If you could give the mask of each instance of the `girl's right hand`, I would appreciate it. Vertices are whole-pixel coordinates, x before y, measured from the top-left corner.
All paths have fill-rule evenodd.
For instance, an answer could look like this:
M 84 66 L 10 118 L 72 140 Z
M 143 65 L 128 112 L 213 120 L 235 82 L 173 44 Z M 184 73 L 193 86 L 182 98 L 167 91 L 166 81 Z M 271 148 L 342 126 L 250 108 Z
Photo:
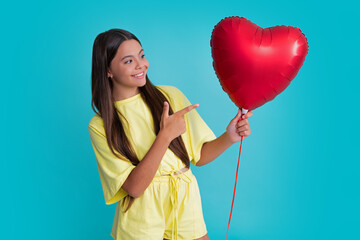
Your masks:
M 170 140 L 171 141 L 180 135 L 186 132 L 186 126 L 184 116 L 185 114 L 199 106 L 199 104 L 194 104 L 187 107 L 169 116 L 169 104 L 165 100 L 162 116 L 161 115 L 160 129 Z

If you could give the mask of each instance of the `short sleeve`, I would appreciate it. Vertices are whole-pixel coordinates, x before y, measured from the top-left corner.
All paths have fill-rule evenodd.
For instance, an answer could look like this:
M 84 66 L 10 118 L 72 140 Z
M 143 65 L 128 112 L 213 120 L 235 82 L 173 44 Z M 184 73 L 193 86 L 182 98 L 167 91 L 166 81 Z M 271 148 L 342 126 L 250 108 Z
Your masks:
M 215 135 L 199 114 L 196 109 L 194 109 L 185 114 L 185 118 L 187 130 L 187 136 L 189 140 L 190 151 L 192 157 L 191 162 L 194 166 L 200 160 L 201 154 L 201 150 L 204 143 L 216 139 Z M 192 104 L 190 102 L 187 98 L 179 89 L 179 99 L 183 106 L 179 110 Z
M 96 158 L 101 182 L 105 199 L 105 203 L 109 205 L 119 201 L 127 195 L 127 194 L 121 187 L 131 172 L 135 167 L 129 160 L 125 159 L 121 159 L 115 156 L 111 151 L 108 145 L 106 137 L 104 133 L 95 127 L 89 124 L 88 128 L 92 145 L 93 147 Z

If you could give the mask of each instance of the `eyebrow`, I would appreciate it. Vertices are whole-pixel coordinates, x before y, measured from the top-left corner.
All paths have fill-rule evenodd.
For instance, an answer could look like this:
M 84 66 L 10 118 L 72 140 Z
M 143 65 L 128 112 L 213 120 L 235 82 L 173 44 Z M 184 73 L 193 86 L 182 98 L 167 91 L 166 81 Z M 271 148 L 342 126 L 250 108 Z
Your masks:
M 129 57 L 133 57 L 133 55 L 127 55 L 129 56 L 124 56 L 121 60 L 121 61 L 126 58 Z M 143 50 L 142 48 L 139 53 L 140 54 Z

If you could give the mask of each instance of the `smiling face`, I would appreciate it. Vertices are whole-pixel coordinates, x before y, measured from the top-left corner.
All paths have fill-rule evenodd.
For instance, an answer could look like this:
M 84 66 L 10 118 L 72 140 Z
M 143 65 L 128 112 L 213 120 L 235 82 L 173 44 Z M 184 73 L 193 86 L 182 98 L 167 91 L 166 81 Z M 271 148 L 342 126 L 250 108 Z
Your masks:
M 145 78 L 149 64 L 145 57 L 144 52 L 141 46 L 137 40 L 131 39 L 123 42 L 119 47 L 115 56 L 112 60 L 109 67 L 108 71 L 107 76 L 112 78 L 113 86 L 113 96 L 116 101 L 125 99 L 133 96 L 139 93 L 138 87 L 144 86 L 146 82 L 146 78 Z

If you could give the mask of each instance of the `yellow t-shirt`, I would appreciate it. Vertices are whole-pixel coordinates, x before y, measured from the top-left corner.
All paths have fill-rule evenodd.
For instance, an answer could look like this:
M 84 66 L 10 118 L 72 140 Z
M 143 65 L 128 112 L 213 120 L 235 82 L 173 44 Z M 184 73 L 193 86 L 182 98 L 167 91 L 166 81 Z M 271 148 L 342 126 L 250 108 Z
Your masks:
M 120 159 L 111 152 L 107 143 L 102 118 L 96 114 L 90 121 L 88 128 L 96 159 L 106 204 L 119 203 L 127 194 L 121 187 L 135 166 L 125 157 Z M 114 102 L 116 107 L 126 119 L 126 121 L 120 117 L 124 127 L 124 130 L 140 162 L 152 145 L 156 137 L 154 132 L 152 115 L 140 93 L 132 97 L 119 101 Z M 202 119 L 196 109 L 192 109 L 189 113 L 185 114 L 186 132 L 181 135 L 188 153 L 190 161 L 194 165 L 199 161 L 202 146 L 204 142 L 210 141 L 216 139 L 215 135 Z M 165 95 L 173 109 L 175 113 L 191 104 L 184 94 L 174 86 L 155 85 Z M 168 148 L 156 173 L 155 178 L 175 170 L 179 170 L 185 167 L 184 163 Z M 119 223 L 121 216 L 118 205 L 114 221 L 113 230 L 111 235 L 116 239 L 118 229 L 116 225 Z M 150 199 L 152 194 L 149 188 L 147 193 L 138 198 L 149 197 Z M 145 209 L 136 209 L 137 213 L 141 213 Z M 141 208 L 141 205 L 137 205 L 136 208 Z M 160 195 L 155 197 L 157 199 Z M 134 207 L 132 206 L 129 211 Z

